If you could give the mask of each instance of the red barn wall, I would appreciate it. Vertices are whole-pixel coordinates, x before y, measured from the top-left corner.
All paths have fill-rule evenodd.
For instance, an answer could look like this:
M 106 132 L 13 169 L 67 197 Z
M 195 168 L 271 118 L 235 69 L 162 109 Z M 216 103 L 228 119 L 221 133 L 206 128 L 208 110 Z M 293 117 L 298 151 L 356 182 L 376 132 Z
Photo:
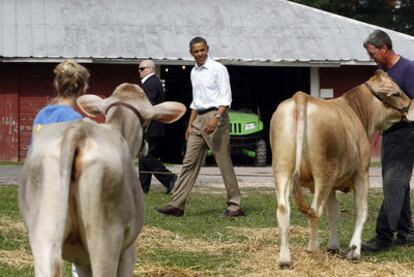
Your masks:
M 14 161 L 18 160 L 19 127 L 18 104 L 18 97 L 17 92 L 18 88 L 17 67 L 13 65 L 5 67 L 5 64 L 0 63 L 0 160 Z
M 52 84 L 53 80 L 53 66 L 50 64 L 19 64 L 17 75 L 19 82 L 18 86 L 19 106 L 19 133 L 20 137 L 19 142 L 19 159 L 26 156 L 30 142 L 32 130 L 32 123 L 37 112 L 48 103 L 48 102 L 53 96 L 53 88 Z
M 53 87 L 53 70 L 57 63 L 0 63 L 0 160 L 18 161 L 26 156 L 31 135 L 31 128 L 33 120 L 38 111 L 48 103 L 55 95 Z M 110 95 L 116 86 L 124 82 L 136 83 L 138 81 L 137 64 L 83 64 L 91 73 L 89 92 L 105 97 Z M 362 67 L 358 66 L 344 66 L 337 68 L 320 68 L 320 88 L 333 88 L 335 97 L 338 97 L 350 89 L 366 81 L 375 72 L 375 67 L 371 66 Z M 372 143 L 376 142 L 373 153 L 377 158 L 380 152 L 380 141 L 375 137 Z M 99 117 L 97 121 L 103 121 L 103 117 Z
M 53 70 L 57 63 L 0 63 L 0 160 L 16 161 L 23 159 L 27 155 L 28 147 L 30 141 L 32 129 L 32 123 L 37 112 L 49 102 L 55 95 L 53 84 L 54 75 Z M 138 79 L 137 70 L 137 65 L 91 64 L 82 64 L 91 72 L 90 84 L 88 92 L 104 96 L 110 95 L 116 86 L 124 82 L 129 82 L 136 83 Z M 103 122 L 103 117 L 96 119 Z
M 344 66 L 337 68 L 320 68 L 320 88 L 334 88 L 334 97 L 340 96 L 349 90 L 361 84 L 366 81 L 375 73 L 376 67 L 372 66 Z

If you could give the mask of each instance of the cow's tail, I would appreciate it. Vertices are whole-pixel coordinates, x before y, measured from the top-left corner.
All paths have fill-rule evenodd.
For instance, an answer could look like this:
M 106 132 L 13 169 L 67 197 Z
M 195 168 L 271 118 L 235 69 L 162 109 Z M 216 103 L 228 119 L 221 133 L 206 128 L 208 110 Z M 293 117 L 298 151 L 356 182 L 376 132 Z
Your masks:
M 64 240 L 66 223 L 69 209 L 70 188 L 72 180 L 80 173 L 78 172 L 77 159 L 79 159 L 79 147 L 85 139 L 87 134 L 86 131 L 85 126 L 80 120 L 78 122 L 71 124 L 64 133 L 62 143 L 60 157 L 60 178 L 59 182 L 60 188 L 60 204 L 58 214 L 56 230 L 55 245 L 54 253 L 58 253 L 57 261 L 61 260 L 62 254 L 62 248 Z M 57 273 L 56 276 L 60 276 Z
M 303 196 L 300 181 L 300 169 L 302 157 L 304 142 L 306 123 L 307 94 L 302 93 L 298 93 L 294 96 L 296 107 L 295 113 L 296 117 L 296 145 L 295 162 L 295 166 L 292 180 L 293 184 L 293 193 L 295 201 L 297 208 L 309 218 L 317 218 L 316 212 L 305 202 Z

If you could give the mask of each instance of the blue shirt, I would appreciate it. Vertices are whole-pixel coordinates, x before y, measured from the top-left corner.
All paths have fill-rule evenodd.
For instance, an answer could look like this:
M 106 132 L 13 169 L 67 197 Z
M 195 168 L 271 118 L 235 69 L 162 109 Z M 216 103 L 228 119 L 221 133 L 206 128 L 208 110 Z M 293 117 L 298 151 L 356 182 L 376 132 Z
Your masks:
M 392 67 L 386 71 L 387 73 L 400 88 L 412 99 L 414 98 L 414 63 L 411 61 L 401 56 L 396 64 Z
M 401 89 L 401 90 L 405 92 L 410 99 L 414 99 L 414 63 L 411 61 L 401 56 L 396 64 L 389 69 L 385 69 L 381 67 L 380 68 L 387 72 L 387 73 L 392 79 Z M 385 133 L 391 132 L 407 126 L 411 126 L 414 127 L 414 122 L 408 122 L 403 121 L 396 123 L 384 132 Z
M 65 122 L 74 121 L 82 119 L 81 114 L 75 111 L 72 107 L 65 105 L 50 105 L 45 107 L 41 110 L 39 112 L 36 116 L 33 123 L 33 132 L 37 132 L 41 129 L 43 125 L 51 123 Z

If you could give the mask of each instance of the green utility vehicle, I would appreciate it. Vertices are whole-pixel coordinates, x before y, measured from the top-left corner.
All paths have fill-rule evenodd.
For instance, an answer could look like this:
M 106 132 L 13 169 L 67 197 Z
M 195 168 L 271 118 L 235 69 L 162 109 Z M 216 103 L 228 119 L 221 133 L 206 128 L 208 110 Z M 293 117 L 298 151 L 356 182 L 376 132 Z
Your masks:
M 229 111 L 230 127 L 230 137 L 231 155 L 242 155 L 247 157 L 252 160 L 253 164 L 256 166 L 266 166 L 266 143 L 263 137 L 263 123 L 258 115 L 247 109 L 242 109 L 237 111 L 231 110 Z M 208 151 L 208 156 L 212 156 L 212 151 Z
M 263 137 L 263 123 L 258 115 L 248 110 L 241 110 L 237 111 L 229 110 L 230 126 L 230 145 L 232 154 L 242 154 L 253 159 L 254 166 L 266 166 L 266 143 Z

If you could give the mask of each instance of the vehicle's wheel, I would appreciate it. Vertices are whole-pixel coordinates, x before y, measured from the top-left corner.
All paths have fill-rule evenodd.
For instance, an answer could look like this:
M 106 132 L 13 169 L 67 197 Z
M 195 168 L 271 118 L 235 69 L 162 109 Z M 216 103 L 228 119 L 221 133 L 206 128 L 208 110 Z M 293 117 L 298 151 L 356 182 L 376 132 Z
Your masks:
M 263 167 L 266 166 L 266 158 L 267 160 L 266 153 L 266 142 L 262 139 L 258 141 L 256 145 L 256 156 L 254 160 L 254 165 L 259 167 Z
M 210 150 L 208 150 L 205 157 L 203 162 L 201 166 L 212 165 L 216 164 L 215 156 L 214 155 L 212 151 Z

